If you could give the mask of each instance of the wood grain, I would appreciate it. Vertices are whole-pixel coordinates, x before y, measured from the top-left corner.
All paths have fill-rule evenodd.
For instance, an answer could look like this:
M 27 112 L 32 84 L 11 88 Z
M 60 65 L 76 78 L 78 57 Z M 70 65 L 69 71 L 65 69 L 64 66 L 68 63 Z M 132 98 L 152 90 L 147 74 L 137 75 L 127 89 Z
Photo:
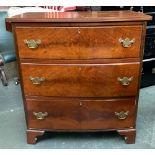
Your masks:
M 135 126 L 134 118 L 135 116 L 135 111 L 136 107 L 135 100 L 134 98 L 130 99 L 118 99 L 112 100 L 114 99 L 108 100 L 90 100 L 82 101 L 81 111 L 82 119 L 81 124 L 81 128 L 86 130 L 89 129 L 106 129 L 119 128 L 129 128 Z M 116 115 L 115 116 L 115 112 L 120 112 L 122 111 L 126 112 L 127 110 L 129 113 L 126 119 L 122 120 L 118 119 Z
M 66 64 L 53 64 L 49 65 L 43 64 L 23 64 L 21 65 L 23 81 L 25 82 L 23 84 L 25 95 L 39 96 L 43 96 L 76 97 L 104 97 L 127 96 L 134 96 L 138 94 L 137 89 L 138 81 L 139 73 L 138 75 L 139 67 L 139 63 L 118 63 L 114 64 L 70 64 L 72 65 Z M 133 76 L 133 80 L 129 86 L 122 86 L 117 79 L 119 77 L 125 77 L 125 76 L 129 77 Z M 43 77 L 46 79 L 39 85 L 33 85 L 29 78 L 30 76 L 35 77 Z
M 28 118 L 28 128 L 50 129 L 79 129 L 80 131 L 80 120 L 81 118 L 79 106 L 79 102 L 77 102 L 73 100 L 51 100 L 53 101 L 47 100 L 27 100 Z M 34 117 L 33 112 L 47 112 L 48 114 L 48 116 L 43 120 L 37 120 L 35 116 Z
M 111 58 L 137 58 L 140 54 L 140 50 L 142 26 L 108 26 L 104 27 L 48 27 L 36 27 L 34 28 L 30 27 L 24 28 L 26 27 L 17 27 L 15 31 L 16 31 L 16 36 L 18 44 L 19 54 L 20 58 L 26 58 L 59 59 L 88 59 Z M 30 40 L 32 39 L 37 40 L 41 40 L 41 44 L 38 48 L 34 49 L 29 49 L 24 42 L 25 39 Z M 124 39 L 126 38 L 135 39 L 135 43 L 129 48 L 124 48 L 119 41 L 120 38 Z M 64 49 L 65 46 L 65 51 Z
M 126 144 L 134 144 L 136 140 L 136 130 L 134 127 L 133 129 L 119 130 L 116 131 L 120 134 L 120 135 L 124 137 Z
M 40 136 L 44 135 L 45 131 L 41 130 L 28 130 L 26 131 L 27 135 L 27 143 L 30 144 L 36 144 L 38 136 Z
M 6 22 L 30 22 L 66 22 L 104 22 L 129 21 L 144 21 L 151 20 L 152 18 L 151 16 L 143 14 L 144 13 L 139 13 L 132 11 L 126 10 L 122 11 L 93 11 L 87 12 L 89 11 L 83 12 L 42 12 L 30 12 L 18 15 L 15 16 L 10 18 L 6 18 Z
M 136 124 L 133 120 L 135 113 L 135 107 L 136 107 L 134 98 L 128 98 L 126 99 L 120 99 L 98 100 L 75 100 L 71 99 L 67 100 L 37 100 L 27 99 L 28 115 L 28 128 L 33 129 L 37 128 L 38 129 L 65 130 L 69 129 L 70 130 L 95 130 L 101 129 L 99 130 L 113 129 L 117 127 L 118 129 L 123 128 L 127 128 L 132 127 Z M 116 115 L 115 117 L 115 112 L 119 112 L 121 111 L 129 111 L 129 114 L 125 120 L 119 120 Z M 48 116 L 43 120 L 37 120 L 35 116 L 34 117 L 33 112 L 47 112 Z

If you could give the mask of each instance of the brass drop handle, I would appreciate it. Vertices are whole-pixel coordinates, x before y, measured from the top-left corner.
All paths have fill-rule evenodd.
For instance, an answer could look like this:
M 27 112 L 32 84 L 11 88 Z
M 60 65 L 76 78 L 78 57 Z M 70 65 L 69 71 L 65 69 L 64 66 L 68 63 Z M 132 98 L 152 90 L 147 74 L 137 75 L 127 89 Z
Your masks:
M 122 78 L 118 77 L 117 80 L 124 86 L 128 86 L 131 82 L 133 79 L 133 77 L 129 77 L 128 79 L 128 77 L 124 77 Z
M 31 80 L 32 84 L 36 85 L 40 85 L 41 83 L 41 82 L 45 81 L 45 78 L 43 77 L 34 77 L 30 76 L 29 79 Z
M 132 39 L 126 38 L 124 39 L 120 38 L 119 41 L 121 43 L 124 48 L 129 48 L 130 47 L 135 43 L 135 39 L 134 38 Z
M 36 118 L 36 119 L 40 120 L 44 120 L 47 115 L 48 117 L 48 113 L 46 112 L 42 113 L 44 112 L 33 112 L 33 114 Z
M 41 44 L 41 40 L 32 40 L 34 39 L 26 40 L 28 39 L 24 40 L 24 42 L 27 46 L 27 47 L 31 49 L 35 49 L 39 47 L 38 46 Z
M 124 112 L 126 111 L 123 111 L 119 112 L 115 112 L 115 117 L 116 115 L 118 119 L 122 120 L 126 119 L 129 113 L 129 111 Z

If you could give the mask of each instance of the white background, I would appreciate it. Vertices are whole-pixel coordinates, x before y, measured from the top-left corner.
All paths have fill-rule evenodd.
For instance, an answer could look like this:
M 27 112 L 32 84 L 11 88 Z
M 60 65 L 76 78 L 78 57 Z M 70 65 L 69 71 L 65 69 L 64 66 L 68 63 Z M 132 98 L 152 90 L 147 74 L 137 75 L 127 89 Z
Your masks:
M 32 6 L 53 6 L 53 5 L 57 6 L 57 5 L 61 6 L 65 5 L 72 6 L 155 6 L 155 0 L 0 0 L 0 6 Z

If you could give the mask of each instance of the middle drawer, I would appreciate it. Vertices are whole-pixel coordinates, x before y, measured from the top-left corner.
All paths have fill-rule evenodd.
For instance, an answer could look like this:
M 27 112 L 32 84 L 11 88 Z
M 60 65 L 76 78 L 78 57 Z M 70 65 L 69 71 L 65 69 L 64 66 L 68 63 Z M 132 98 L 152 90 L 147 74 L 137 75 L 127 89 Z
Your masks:
M 139 74 L 139 69 L 140 65 L 137 61 L 137 63 L 123 63 L 101 64 L 41 64 L 25 63 L 21 64 L 21 69 L 23 81 L 23 86 L 25 95 L 30 96 L 42 96 L 65 97 L 102 97 L 133 96 L 137 95 Z

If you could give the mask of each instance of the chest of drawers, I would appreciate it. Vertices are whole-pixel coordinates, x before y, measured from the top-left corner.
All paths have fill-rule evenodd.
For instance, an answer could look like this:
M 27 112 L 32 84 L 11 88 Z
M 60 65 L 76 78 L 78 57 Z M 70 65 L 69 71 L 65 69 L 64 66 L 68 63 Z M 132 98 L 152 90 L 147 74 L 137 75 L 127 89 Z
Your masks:
M 142 60 L 146 21 L 151 20 L 150 16 L 130 11 L 110 11 L 106 12 L 81 12 L 51 13 L 27 13 L 9 18 L 6 18 L 6 27 L 8 31 L 12 31 L 14 35 L 17 56 L 18 60 L 21 83 L 27 126 L 27 142 L 32 144 L 36 143 L 37 137 L 42 135 L 47 131 L 99 131 L 110 131 L 115 130 L 121 135 L 125 137 L 126 143 L 134 143 L 136 134 L 136 120 L 140 79 L 141 73 Z

